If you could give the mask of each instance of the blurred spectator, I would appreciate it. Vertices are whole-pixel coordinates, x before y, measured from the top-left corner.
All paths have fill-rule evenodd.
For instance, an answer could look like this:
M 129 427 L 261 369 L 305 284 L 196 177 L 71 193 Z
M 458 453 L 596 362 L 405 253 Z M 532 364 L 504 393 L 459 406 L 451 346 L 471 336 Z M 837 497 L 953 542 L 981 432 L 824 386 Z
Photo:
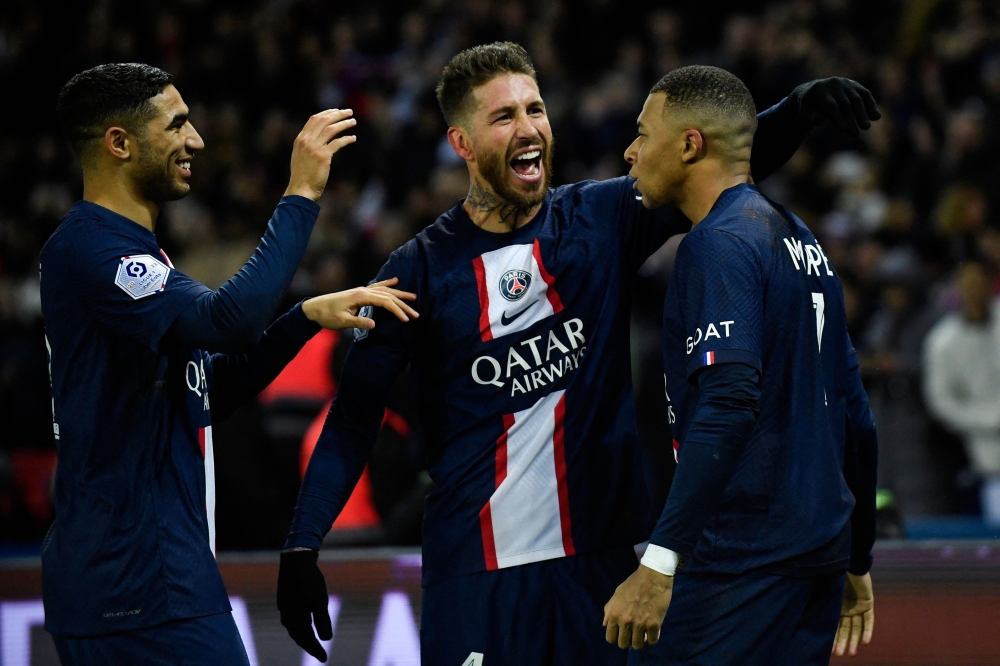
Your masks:
M 983 515 L 991 525 L 1000 526 L 1000 298 L 993 297 L 990 277 L 979 262 L 967 262 L 959 268 L 958 281 L 963 307 L 961 312 L 948 315 L 939 322 L 928 335 L 924 352 L 926 369 L 924 388 L 928 405 L 937 418 L 962 436 L 973 471 L 982 480 L 981 495 Z

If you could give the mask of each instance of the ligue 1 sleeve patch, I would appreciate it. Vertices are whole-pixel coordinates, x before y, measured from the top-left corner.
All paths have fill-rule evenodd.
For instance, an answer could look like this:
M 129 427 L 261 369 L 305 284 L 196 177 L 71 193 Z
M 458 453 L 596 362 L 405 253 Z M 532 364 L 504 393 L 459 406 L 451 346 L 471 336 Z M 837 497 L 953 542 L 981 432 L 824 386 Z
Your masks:
M 164 290 L 170 270 L 170 268 L 157 259 L 150 255 L 136 255 L 122 257 L 114 282 L 133 299 L 137 300 Z

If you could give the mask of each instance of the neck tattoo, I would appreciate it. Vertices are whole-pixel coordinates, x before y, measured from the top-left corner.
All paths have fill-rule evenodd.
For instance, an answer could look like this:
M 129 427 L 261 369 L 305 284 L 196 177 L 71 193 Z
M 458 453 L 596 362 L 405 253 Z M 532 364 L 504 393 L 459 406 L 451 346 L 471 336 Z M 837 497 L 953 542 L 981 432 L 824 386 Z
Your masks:
M 493 213 L 497 213 L 500 224 L 512 231 L 517 227 L 518 219 L 527 217 L 532 207 L 525 207 L 503 200 L 481 184 L 478 180 L 474 178 L 465 202 L 474 211 L 483 215 L 488 219 Z

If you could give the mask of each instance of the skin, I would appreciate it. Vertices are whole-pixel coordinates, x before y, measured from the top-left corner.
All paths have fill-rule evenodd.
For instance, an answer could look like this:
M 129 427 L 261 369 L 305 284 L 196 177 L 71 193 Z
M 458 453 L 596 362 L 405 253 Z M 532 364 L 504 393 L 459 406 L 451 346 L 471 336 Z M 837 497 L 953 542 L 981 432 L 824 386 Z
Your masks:
M 206 146 L 189 119 L 189 110 L 175 86 L 169 85 L 151 99 L 156 115 L 138 131 L 131 131 L 121 126 L 112 126 L 83 149 L 81 160 L 84 182 L 84 199 L 117 213 L 153 232 L 163 202 L 183 198 L 190 190 L 191 169 L 195 155 Z M 351 110 L 329 109 L 309 118 L 294 142 L 291 160 L 291 175 L 285 195 L 299 195 L 317 202 L 322 195 L 328 179 L 332 155 L 356 140 L 354 135 L 337 136 L 357 123 Z M 387 308 L 403 321 L 419 316 L 404 300 L 415 300 L 415 294 L 392 289 L 397 281 L 392 279 L 374 285 L 317 297 L 303 302 L 303 310 L 308 318 L 327 328 L 374 328 L 374 320 L 357 316 L 362 306 L 371 305 Z
M 551 177 L 552 130 L 536 82 L 529 76 L 521 74 L 502 74 L 476 88 L 466 110 L 456 124 L 448 128 L 447 138 L 454 150 L 467 164 L 471 182 L 469 192 L 463 206 L 472 221 L 485 230 L 497 233 L 510 232 L 532 220 L 541 206 Z M 542 153 L 538 175 L 531 178 L 521 178 L 509 164 L 516 156 L 536 150 Z
M 630 175 L 637 180 L 633 186 L 642 196 L 643 205 L 649 208 L 677 206 L 695 226 L 708 215 L 721 193 L 732 186 L 753 182 L 750 173 L 750 150 L 752 146 L 752 128 L 734 129 L 717 120 L 665 106 L 666 97 L 663 92 L 648 96 L 638 120 L 638 135 L 625 153 L 625 159 L 631 165 Z M 662 626 L 672 598 L 673 578 L 640 564 L 636 571 L 619 586 L 605 607 L 604 621 L 607 641 L 620 647 L 638 649 L 658 642 Z M 873 596 L 870 575 L 854 576 L 848 573 L 840 622 L 832 649 L 835 655 L 856 654 L 859 642 L 869 644 L 874 625 Z

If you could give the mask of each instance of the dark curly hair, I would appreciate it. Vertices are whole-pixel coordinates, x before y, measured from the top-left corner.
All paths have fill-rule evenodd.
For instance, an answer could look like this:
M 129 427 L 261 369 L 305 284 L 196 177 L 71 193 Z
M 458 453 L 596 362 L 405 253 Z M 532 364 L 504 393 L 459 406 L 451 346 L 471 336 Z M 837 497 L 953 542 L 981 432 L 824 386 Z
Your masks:
M 155 116 L 156 110 L 150 100 L 173 82 L 173 75 L 150 65 L 135 63 L 117 63 L 98 66 L 75 75 L 63 86 L 58 99 L 57 116 L 60 129 L 79 156 L 90 139 L 102 137 L 107 128 L 118 125 L 141 136 L 146 124 Z
M 466 49 L 454 56 L 445 67 L 436 89 L 437 100 L 448 125 L 455 125 L 460 123 L 464 114 L 468 111 L 468 103 L 475 88 L 488 82 L 497 76 L 504 74 L 525 74 L 537 81 L 536 73 L 532 61 L 524 48 L 514 42 L 497 42 Z

